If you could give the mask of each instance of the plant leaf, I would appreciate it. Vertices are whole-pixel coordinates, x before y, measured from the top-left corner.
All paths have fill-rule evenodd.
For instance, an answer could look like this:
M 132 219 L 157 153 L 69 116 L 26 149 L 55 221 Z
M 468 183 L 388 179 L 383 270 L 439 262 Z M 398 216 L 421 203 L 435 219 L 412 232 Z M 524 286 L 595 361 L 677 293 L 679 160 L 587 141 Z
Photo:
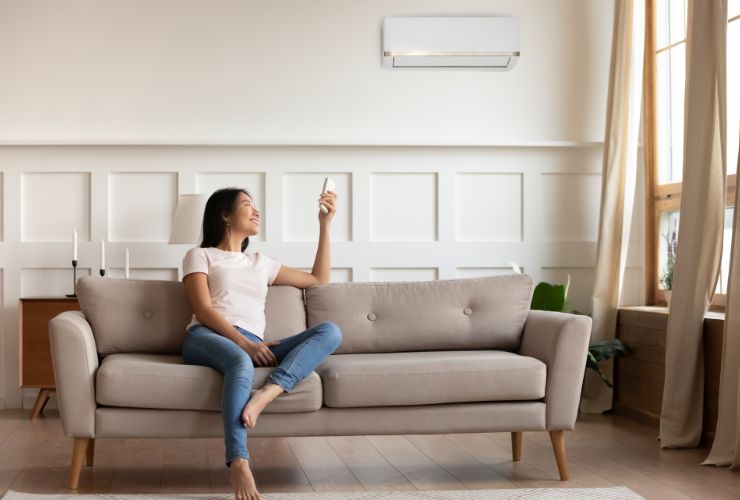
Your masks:
M 552 285 L 545 282 L 540 282 L 535 288 L 532 299 L 530 309 L 562 312 L 565 308 L 565 287 L 562 285 Z
M 589 353 L 591 353 L 597 361 L 600 361 L 625 355 L 632 351 L 631 349 L 618 339 L 606 339 L 608 340 L 603 340 L 589 347 Z
M 588 348 L 587 360 L 586 367 L 592 369 L 597 372 L 606 385 L 611 388 L 613 387 L 612 382 L 607 378 L 600 365 L 599 362 L 605 360 L 618 357 L 629 353 L 632 350 L 620 340 L 616 339 L 608 339 L 600 341 Z
M 611 389 L 613 386 L 610 380 L 606 376 L 606 375 L 601 368 L 598 362 L 591 352 L 589 350 L 587 358 L 587 368 L 590 368 L 594 370 L 598 373 L 600 377 L 605 383 Z

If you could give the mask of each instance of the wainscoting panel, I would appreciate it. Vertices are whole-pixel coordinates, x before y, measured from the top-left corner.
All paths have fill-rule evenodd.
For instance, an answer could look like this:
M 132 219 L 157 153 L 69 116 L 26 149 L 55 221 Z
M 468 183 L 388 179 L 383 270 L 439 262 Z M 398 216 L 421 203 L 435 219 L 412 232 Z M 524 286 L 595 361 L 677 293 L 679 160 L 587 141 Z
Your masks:
M 335 191 L 337 195 L 336 204 L 337 210 L 331 224 L 331 231 L 332 241 L 352 241 L 352 174 L 345 172 L 302 173 L 291 172 L 284 174 L 283 182 L 283 195 L 281 199 L 283 206 L 283 241 L 318 241 L 319 229 L 318 211 L 319 207 L 318 200 L 324 181 L 324 177 L 331 177 L 336 186 Z
M 109 174 L 109 241 L 118 241 L 168 242 L 171 224 L 177 204 L 178 194 L 177 173 L 164 172 L 150 173 L 123 173 L 118 172 Z
M 332 268 L 330 272 L 330 283 L 337 283 L 352 282 L 352 268 Z M 310 273 L 313 267 L 304 267 L 299 269 Z
M 513 271 L 511 267 L 499 268 L 475 268 L 459 267 L 456 271 L 456 278 L 468 278 L 475 277 L 494 276 L 511 274 Z
M 86 172 L 81 173 L 69 172 L 29 172 L 21 175 L 21 191 L 22 205 L 21 218 L 22 242 L 46 242 L 70 240 L 73 229 L 77 229 L 79 239 L 88 240 L 90 236 L 90 174 Z
M 71 264 L 69 268 L 47 268 L 21 269 L 21 297 L 51 296 L 58 297 L 73 293 L 73 276 Z M 91 269 L 77 266 L 77 278 L 91 275 Z
M 509 261 L 515 261 L 536 281 L 562 282 L 571 273 L 570 302 L 575 309 L 588 313 L 594 276 L 602 151 L 601 143 L 565 143 L 509 146 L 340 146 L 194 145 L 0 146 L 0 195 L 3 218 L 0 257 L 2 307 L 0 311 L 0 406 L 15 408 L 32 404 L 37 390 L 18 390 L 18 298 L 39 295 L 63 295 L 72 291 L 72 231 L 76 225 L 79 238 L 78 276 L 99 274 L 101 239 L 106 241 L 106 260 L 109 276 L 123 277 L 125 248 L 129 248 L 131 279 L 181 280 L 181 260 L 191 245 L 168 245 L 170 227 L 179 193 L 210 193 L 223 186 L 243 187 L 253 194 L 262 217 L 260 235 L 251 239 L 247 252 L 261 252 L 288 266 L 310 271 L 316 256 L 318 232 L 318 199 L 324 175 L 337 181 L 338 210 L 331 227 L 331 282 L 432 280 L 510 274 Z M 643 291 L 643 197 L 639 188 L 622 302 L 627 305 L 641 303 Z
M 434 268 L 372 268 L 370 276 L 370 281 L 428 281 L 438 279 L 438 269 Z
M 371 219 L 371 241 L 434 241 L 438 239 L 437 220 L 437 177 L 435 173 L 375 172 L 371 175 L 370 195 L 372 204 L 368 208 Z
M 155 280 L 178 281 L 178 268 L 163 268 L 159 269 L 155 268 L 134 268 L 130 266 L 129 269 L 129 279 L 144 280 Z M 115 278 L 123 279 L 125 275 L 124 268 L 111 268 L 106 275 Z
M 547 241 L 597 241 L 598 235 L 601 182 L 601 174 L 575 173 L 545 173 L 542 177 L 542 191 L 541 212 L 543 229 L 542 240 Z
M 522 173 L 457 173 L 455 181 L 455 199 L 457 204 L 455 212 L 456 241 L 522 241 Z

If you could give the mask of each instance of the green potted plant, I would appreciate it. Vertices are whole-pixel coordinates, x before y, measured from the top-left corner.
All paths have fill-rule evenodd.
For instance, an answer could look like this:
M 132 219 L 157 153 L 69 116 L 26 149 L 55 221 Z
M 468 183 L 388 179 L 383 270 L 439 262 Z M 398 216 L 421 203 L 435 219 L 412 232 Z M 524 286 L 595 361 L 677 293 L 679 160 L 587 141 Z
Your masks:
M 567 300 L 567 295 L 571 279 L 568 273 L 565 285 L 540 282 L 535 288 L 531 302 L 530 309 L 537 310 L 544 310 L 586 315 L 577 311 L 572 310 Z M 615 338 L 601 341 L 589 347 L 586 362 L 586 367 L 596 371 L 607 386 L 611 388 L 613 385 L 601 368 L 600 362 L 611 358 L 615 358 L 629 353 L 630 349 L 620 340 Z M 522 273 L 520 266 L 512 260 L 509 264 L 515 272 Z
M 672 292 L 672 286 L 677 248 L 677 236 L 675 230 L 671 232 L 670 240 L 666 234 L 662 235 L 666 242 L 666 264 L 659 278 L 660 285 L 664 288 L 667 306 L 670 307 L 670 304 Z

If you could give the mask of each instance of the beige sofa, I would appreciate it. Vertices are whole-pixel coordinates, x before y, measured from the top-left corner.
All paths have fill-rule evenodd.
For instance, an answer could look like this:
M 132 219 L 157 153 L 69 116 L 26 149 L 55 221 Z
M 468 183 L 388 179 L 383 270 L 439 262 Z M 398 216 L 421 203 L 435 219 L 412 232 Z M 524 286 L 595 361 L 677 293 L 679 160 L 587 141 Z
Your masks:
M 534 285 L 527 274 L 420 282 L 375 282 L 335 283 L 302 289 L 270 285 L 266 303 L 266 341 L 290 336 L 326 320 L 336 323 L 344 334 L 341 346 L 290 393 L 283 393 L 267 407 L 249 436 L 308 436 L 447 433 L 511 432 L 513 461 L 519 460 L 523 431 L 550 431 L 560 478 L 568 479 L 563 433 L 575 424 L 591 327 L 590 317 L 528 310 Z M 223 379 L 220 373 L 208 367 L 183 364 L 180 354 L 185 328 L 192 313 L 182 282 L 83 277 L 76 286 L 82 312 L 63 312 L 50 321 L 50 336 L 61 418 L 65 435 L 74 439 L 69 486 L 76 489 L 84 456 L 92 467 L 95 438 L 175 438 L 223 436 L 220 403 Z M 256 367 L 253 391 L 260 388 L 272 368 Z

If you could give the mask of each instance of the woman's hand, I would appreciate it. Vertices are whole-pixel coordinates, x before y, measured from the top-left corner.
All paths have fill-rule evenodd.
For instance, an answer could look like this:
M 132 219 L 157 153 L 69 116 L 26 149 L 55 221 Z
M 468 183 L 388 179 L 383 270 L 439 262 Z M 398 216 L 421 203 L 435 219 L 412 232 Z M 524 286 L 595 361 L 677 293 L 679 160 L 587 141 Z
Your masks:
M 273 346 L 279 344 L 279 341 L 263 342 L 253 342 L 247 340 L 245 344 L 241 346 L 247 353 L 253 361 L 256 366 L 277 366 L 277 360 L 275 355 L 269 348 L 269 346 Z
M 335 203 L 336 197 L 336 193 L 333 191 L 328 191 L 325 193 L 321 194 L 319 198 L 319 202 L 326 206 L 329 212 L 325 214 L 319 209 L 318 215 L 320 224 L 329 223 L 332 219 L 336 211 L 336 207 Z

